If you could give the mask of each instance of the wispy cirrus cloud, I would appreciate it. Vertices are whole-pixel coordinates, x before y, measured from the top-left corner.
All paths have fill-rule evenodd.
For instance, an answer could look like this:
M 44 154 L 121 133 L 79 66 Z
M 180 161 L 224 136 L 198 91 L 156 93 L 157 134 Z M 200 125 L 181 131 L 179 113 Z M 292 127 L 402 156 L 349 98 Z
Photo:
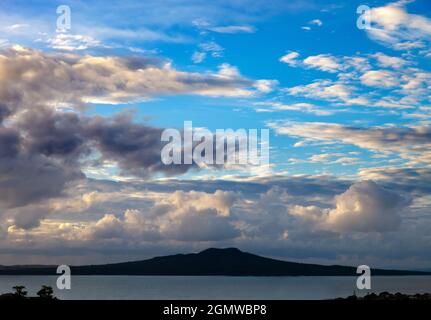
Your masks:
M 223 26 L 213 27 L 209 28 L 209 30 L 220 33 L 234 34 L 235 33 L 252 33 L 256 32 L 256 29 L 254 27 L 246 25 L 231 25 L 229 26 Z
M 323 116 L 327 116 L 332 114 L 336 112 L 336 110 L 320 107 L 310 103 L 301 102 L 288 104 L 279 102 L 267 101 L 257 102 L 253 104 L 257 107 L 257 112 L 263 112 L 286 111 L 297 111 Z
M 201 33 L 205 33 L 207 31 L 218 33 L 230 34 L 245 33 L 252 33 L 256 32 L 256 28 L 252 26 L 248 25 L 232 25 L 216 26 L 204 19 L 197 19 L 192 22 L 195 27 L 201 31 Z
M 280 134 L 303 138 L 318 141 L 329 141 L 335 143 L 340 143 L 353 145 L 376 152 L 390 153 L 394 153 L 413 164 L 419 164 L 426 165 L 430 163 L 431 159 L 431 129 L 427 125 L 411 127 L 356 127 L 332 123 L 312 122 L 297 123 L 291 122 L 270 122 L 269 126 L 276 130 Z

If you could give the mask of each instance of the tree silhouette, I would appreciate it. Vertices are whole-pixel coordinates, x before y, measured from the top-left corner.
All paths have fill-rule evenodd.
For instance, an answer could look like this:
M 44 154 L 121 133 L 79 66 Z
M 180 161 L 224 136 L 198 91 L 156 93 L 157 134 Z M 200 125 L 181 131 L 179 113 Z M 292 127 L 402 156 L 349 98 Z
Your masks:
M 54 298 L 53 294 L 53 290 L 52 287 L 44 285 L 43 285 L 41 289 L 37 293 L 38 296 L 43 299 L 52 299 Z
M 19 285 L 18 286 L 14 286 L 13 289 L 15 290 L 14 294 L 19 297 L 22 298 L 26 297 L 27 293 L 28 292 L 24 290 L 25 288 L 25 286 Z

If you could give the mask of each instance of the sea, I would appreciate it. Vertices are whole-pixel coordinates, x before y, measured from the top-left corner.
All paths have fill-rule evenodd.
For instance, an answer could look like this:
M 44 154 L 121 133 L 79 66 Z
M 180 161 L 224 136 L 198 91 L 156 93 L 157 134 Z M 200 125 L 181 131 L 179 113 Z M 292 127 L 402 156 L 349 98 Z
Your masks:
M 258 300 L 319 300 L 350 296 L 354 293 L 359 296 L 372 292 L 379 293 L 385 291 L 393 293 L 399 292 L 409 294 L 431 292 L 431 276 L 374 276 L 371 280 L 371 290 L 358 290 L 356 286 L 356 277 L 238 277 L 212 276 L 71 276 L 71 290 L 60 290 L 56 288 L 57 276 L 0 276 L 0 293 L 11 292 L 14 285 L 24 285 L 30 296 L 34 296 L 43 284 L 53 287 L 55 296 L 63 300 L 93 300 L 146 300 L 150 299 L 199 300 L 225 300 L 235 299 Z

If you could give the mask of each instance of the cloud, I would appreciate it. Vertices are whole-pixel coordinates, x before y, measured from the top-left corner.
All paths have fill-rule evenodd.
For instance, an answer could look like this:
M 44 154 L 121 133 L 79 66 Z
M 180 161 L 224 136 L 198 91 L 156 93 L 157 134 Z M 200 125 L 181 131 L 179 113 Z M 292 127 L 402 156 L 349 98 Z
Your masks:
M 390 88 L 399 85 L 399 82 L 395 74 L 392 72 L 384 70 L 370 70 L 363 74 L 360 78 L 361 82 L 365 85 L 373 87 L 381 87 Z
M 105 214 L 102 218 L 79 231 L 85 239 L 96 241 L 111 240 L 126 242 L 132 239 L 137 240 L 172 240 L 189 242 L 190 241 L 216 241 L 238 237 L 241 233 L 233 225 L 229 216 L 230 208 L 239 198 L 235 193 L 216 190 L 213 194 L 209 193 L 193 191 L 188 192 L 178 191 L 164 197 L 157 202 L 150 210 L 150 214 L 145 214 L 137 210 L 126 210 L 122 216 L 118 217 L 112 214 Z
M 333 73 L 341 71 L 345 69 L 345 66 L 343 66 L 341 59 L 336 57 L 329 54 L 321 54 L 313 56 L 310 56 L 301 61 L 296 59 L 299 57 L 299 53 L 293 51 L 281 57 L 280 61 L 285 63 L 292 67 L 300 67 L 320 70 Z
M 160 155 L 162 145 L 160 141 L 161 134 L 163 129 L 142 124 L 133 123 L 132 114 L 122 113 L 109 118 L 97 117 L 87 117 L 68 112 L 61 113 L 46 109 L 39 108 L 39 110 L 26 111 L 19 119 L 18 125 L 22 132 L 26 134 L 28 138 L 23 141 L 28 151 L 32 154 L 38 154 L 80 167 L 78 161 L 86 158 L 95 152 L 99 153 L 102 159 L 114 161 L 124 173 L 140 176 L 147 176 L 159 172 L 170 174 L 186 172 L 192 166 L 167 166 L 161 162 Z
M 335 208 L 328 211 L 326 222 L 330 229 L 340 231 L 354 231 L 367 232 L 376 231 L 380 232 L 394 230 L 398 228 L 401 222 L 400 213 L 403 210 L 409 205 L 409 201 L 395 193 L 387 190 L 379 186 L 373 181 L 362 181 L 353 185 L 344 193 L 335 197 Z
M 269 109 L 265 109 L 259 108 L 255 110 L 258 112 L 262 112 L 285 111 L 298 111 L 317 115 L 322 116 L 332 115 L 335 111 L 330 109 L 322 108 L 310 103 L 298 103 L 286 104 L 278 102 L 258 102 L 254 104 L 257 106 L 269 107 Z
M 194 208 L 198 210 L 212 209 L 216 209 L 220 215 L 225 216 L 229 216 L 231 207 L 238 199 L 238 195 L 232 192 L 228 192 L 220 190 L 216 190 L 213 194 L 205 193 L 203 192 L 191 191 L 187 193 L 181 191 L 177 191 L 168 197 L 168 201 L 179 208 L 186 206 Z
M 202 63 L 200 62 L 204 61 L 205 57 L 206 57 L 206 53 L 204 52 L 199 52 L 197 51 L 193 53 L 192 58 L 191 58 L 194 63 Z
M 309 22 L 310 25 L 314 25 L 319 26 L 319 27 L 323 25 L 323 22 L 319 19 L 314 19 L 310 21 Z
M 102 47 L 101 42 L 95 39 L 90 36 L 85 35 L 81 35 L 62 33 L 57 33 L 54 37 L 47 40 L 48 45 L 55 49 L 69 51 L 81 50 L 85 50 L 89 48 Z
M 372 27 L 366 30 L 370 38 L 390 47 L 396 50 L 409 50 L 417 48 L 424 48 L 429 45 L 431 37 L 431 21 L 429 18 L 415 14 L 411 14 L 406 11 L 405 7 L 408 2 L 404 1 L 398 1 L 379 7 L 371 8 Z
M 224 52 L 224 48 L 220 46 L 220 45 L 213 41 L 211 41 L 209 42 L 201 43 L 199 46 L 201 50 L 210 54 L 212 57 L 217 58 L 223 57 Z
M 255 86 L 258 91 L 263 93 L 267 93 L 272 92 L 279 82 L 276 80 L 258 80 L 256 81 L 255 82 Z
M 398 69 L 410 64 L 410 62 L 405 60 L 405 59 L 399 57 L 389 56 L 379 52 L 373 55 L 372 56 L 377 59 L 379 66 L 380 66 L 384 68 L 394 68 Z
M 370 182 L 349 180 L 326 175 L 316 176 L 293 175 L 289 176 L 267 176 L 263 178 L 201 181 L 195 180 L 173 179 L 144 182 L 114 182 L 87 179 L 80 186 L 69 189 L 64 198 L 52 199 L 51 205 L 56 207 L 55 212 L 43 219 L 37 228 L 26 230 L 17 228 L 8 221 L 2 223 L 4 233 L 0 248 L 0 255 L 8 261 L 19 261 L 31 253 L 33 261 L 80 263 L 98 262 L 101 257 L 109 256 L 108 261 L 136 260 L 157 255 L 201 250 L 209 246 L 234 246 L 263 255 L 321 263 L 356 264 L 357 260 L 370 259 L 375 266 L 405 266 L 414 259 L 417 265 L 428 265 L 431 258 L 429 254 L 428 228 L 422 217 L 427 216 L 426 193 L 418 194 L 414 187 L 421 184 L 424 189 L 426 184 L 417 174 L 409 173 L 410 180 L 385 179 L 379 181 L 375 189 Z M 340 212 L 349 223 L 337 219 L 332 225 L 326 222 L 330 210 Z M 398 203 L 387 216 L 381 217 L 376 208 L 387 210 L 392 203 Z M 353 224 L 353 212 L 363 218 Z M 385 247 L 375 246 L 376 241 L 385 241 Z M 8 252 L 13 252 L 13 258 L 8 257 Z M 358 207 L 353 206 L 355 200 L 359 203 Z M 408 206 L 411 196 L 414 202 Z M 100 253 L 96 258 L 94 252 Z
M 319 19 L 313 19 L 308 22 L 308 25 L 313 26 L 321 27 L 323 24 L 323 22 Z M 302 26 L 301 28 L 304 30 L 310 31 L 311 29 L 311 27 L 307 26 Z
M 10 25 L 5 28 L 6 30 L 10 31 L 14 32 L 13 31 L 21 29 L 25 29 L 31 26 L 29 24 L 19 23 L 17 24 Z
M 431 83 L 431 76 L 428 71 L 413 66 L 418 63 L 408 56 L 404 58 L 386 55 L 379 52 L 374 54 L 347 56 L 336 56 L 328 54 L 321 54 L 308 57 L 300 60 L 298 52 L 291 52 L 280 59 L 292 67 L 299 67 L 307 69 L 315 69 L 335 74 L 338 79 L 315 79 L 312 83 L 299 85 L 281 90 L 291 95 L 323 100 L 345 105 L 361 105 L 365 107 L 409 109 L 420 108 L 429 103 L 429 96 L 426 89 Z M 423 114 L 421 118 L 427 118 Z
M 337 62 L 336 58 L 330 55 L 326 54 L 322 54 L 320 55 L 307 57 L 303 62 L 305 66 L 307 66 L 311 68 L 315 68 L 323 71 L 332 72 L 336 72 L 342 68 L 342 66 Z
M 431 160 L 431 130 L 429 126 L 399 127 L 371 127 L 371 128 L 347 126 L 331 123 L 314 122 L 296 123 L 291 122 L 283 123 L 272 122 L 268 124 L 277 131 L 277 133 L 309 139 L 308 140 L 334 142 L 355 145 L 361 148 L 388 154 L 393 153 L 407 160 L 412 164 L 429 164 Z
M 222 64 L 218 73 L 204 74 L 180 72 L 172 68 L 170 64 L 153 58 L 79 56 L 74 54 L 49 54 L 21 47 L 15 47 L 2 51 L 0 57 L 0 80 L 2 84 L 0 91 L 0 172 L 2 176 L 0 184 L 0 196 L 1 218 L 10 219 L 19 228 L 32 228 L 38 226 L 39 222 L 52 212 L 51 208 L 45 206 L 47 201 L 64 195 L 65 190 L 84 179 L 84 168 L 108 161 L 114 163 L 118 170 L 118 174 L 146 177 L 159 173 L 168 175 L 184 173 L 194 165 L 165 166 L 160 158 L 162 128 L 135 123 L 131 114 L 123 113 L 110 117 L 84 116 L 79 112 L 86 102 L 124 103 L 156 95 L 190 93 L 199 86 L 197 94 L 224 95 L 223 91 L 229 87 L 225 93 L 232 95 L 236 89 L 242 91 L 247 89 L 230 85 L 237 81 L 253 89 L 254 82 L 242 78 L 236 68 Z M 58 105 L 69 105 L 71 111 L 62 112 Z M 258 83 L 262 91 L 272 83 Z
M 230 224 L 228 219 L 218 216 L 214 210 L 208 209 L 207 210 L 197 211 L 192 210 L 169 224 L 164 231 L 167 235 L 168 238 L 170 238 L 181 241 L 218 241 L 235 238 L 240 236 L 240 231 Z
M 33 153 L 30 148 L 25 146 L 26 141 L 21 132 L 15 129 L 0 127 L 0 174 L 1 178 L 0 183 L 0 207 L 2 210 L 0 217 L 6 215 L 9 217 L 16 216 L 20 213 L 16 208 L 24 207 L 26 220 L 19 223 L 23 226 L 34 226 L 38 224 L 39 219 L 47 214 L 36 210 L 26 210 L 25 208 L 31 204 L 40 202 L 42 200 L 61 196 L 64 188 L 78 180 L 83 178 L 82 174 L 73 164 L 66 166 L 61 162 L 55 160 L 38 153 Z
M 2 211 L 0 216 L 12 220 L 18 228 L 33 228 L 54 209 L 47 201 L 64 196 L 66 190 L 86 180 L 82 170 L 89 162 L 98 167 L 98 162 L 109 160 L 114 162 L 121 174 L 145 177 L 158 173 L 169 175 L 184 173 L 195 165 L 177 165 L 167 166 L 162 163 L 160 157 L 161 144 L 160 139 L 162 129 L 132 122 L 131 114 L 120 114 L 111 118 L 87 117 L 70 112 L 60 113 L 51 109 L 38 107 L 38 109 L 27 110 L 14 119 L 14 129 L 0 126 L 0 174 L 2 178 L 0 184 L 0 207 Z
M 190 21 L 203 16 L 211 22 L 203 32 L 235 33 L 256 31 L 251 25 L 263 16 L 264 2 L 244 8 L 244 3 L 192 4 L 192 11 L 182 10 L 180 2 L 173 1 L 168 11 L 152 1 L 140 5 L 130 3 L 118 9 L 133 13 L 152 12 L 151 16 L 139 18 L 140 23 L 165 27 L 155 33 L 147 29 L 88 28 L 88 33 L 76 30 L 77 34 L 53 40 L 52 46 L 70 53 L 53 53 L 17 47 L 0 52 L 0 219 L 1 231 L 0 256 L 3 261 L 26 259 L 25 254 L 38 255 L 39 261 L 70 259 L 103 259 L 124 260 L 135 255 L 139 258 L 155 254 L 195 251 L 210 244 L 236 246 L 265 254 L 289 258 L 322 259 L 348 263 L 370 257 L 390 266 L 394 255 L 405 262 L 423 260 L 429 265 L 430 257 L 428 217 L 429 199 L 428 172 L 426 168 L 389 167 L 394 157 L 401 156 L 403 161 L 395 164 L 426 167 L 431 159 L 428 124 L 402 127 L 384 126 L 371 128 L 325 123 L 304 123 L 302 127 L 279 122 L 273 127 L 278 131 L 301 139 L 301 143 L 313 145 L 316 155 L 301 149 L 308 165 L 319 168 L 326 161 L 341 163 L 357 163 L 357 159 L 347 152 L 317 150 L 320 144 L 337 148 L 337 143 L 353 145 L 369 150 L 371 154 L 389 156 L 378 161 L 386 168 L 360 168 L 359 179 L 375 179 L 377 186 L 368 181 L 355 182 L 353 177 L 305 176 L 283 173 L 258 177 L 228 176 L 229 181 L 208 177 L 204 180 L 166 179 L 154 180 L 149 177 L 186 173 L 191 167 L 168 167 L 159 165 L 159 136 L 162 129 L 134 121 L 133 115 L 125 113 L 107 117 L 85 116 L 80 110 L 88 103 L 99 102 L 117 104 L 130 103 L 170 95 L 238 96 L 243 97 L 272 92 L 278 83 L 274 80 L 251 80 L 243 76 L 236 67 L 226 64 L 220 65 L 218 70 L 191 72 L 181 70 L 171 62 L 153 57 L 78 55 L 77 52 L 135 39 L 174 41 L 185 38 L 168 29 L 182 30 L 190 27 Z M 409 108 L 421 106 L 417 113 L 426 114 L 427 106 L 420 98 L 429 96 L 429 73 L 419 69 L 412 56 L 395 57 L 383 54 L 342 56 L 325 53 L 301 57 L 298 52 L 287 52 L 279 61 L 292 66 L 307 68 L 306 76 L 313 76 L 316 70 L 325 71 L 330 79 L 294 84 L 281 92 L 330 102 L 335 106 L 342 104 Z M 267 110 L 282 112 L 294 117 L 300 112 L 316 115 L 327 115 L 337 111 L 323 103 L 295 101 L 262 103 Z M 225 51 L 218 42 L 206 38 L 204 47 L 197 48 L 193 61 L 198 63 L 208 58 L 221 56 Z M 106 176 L 116 181 L 96 181 L 89 178 L 89 171 L 106 170 Z M 32 31 L 36 24 L 31 27 L 14 27 L 10 32 Z M 405 201 L 409 194 L 415 199 L 409 207 Z M 235 19 L 226 14 L 229 7 L 235 11 Z M 385 248 L 372 245 L 384 240 Z M 390 93 L 386 96 L 379 95 L 380 89 Z M 77 21 L 76 26 L 86 26 Z
M 211 27 L 207 29 L 218 33 L 226 33 L 230 34 L 239 33 L 253 33 L 257 30 L 254 27 L 246 25 L 233 25 L 229 26 L 225 26 Z
M 397 185 L 398 189 L 402 189 L 415 195 L 423 196 L 427 197 L 431 191 L 431 187 L 428 182 L 431 177 L 431 169 L 426 167 L 413 167 L 409 168 L 403 167 L 396 167 L 384 166 L 386 167 L 374 168 L 363 168 L 358 172 L 358 176 L 362 179 L 369 179 L 392 186 Z
M 100 239 L 109 239 L 121 237 L 124 235 L 125 230 L 122 221 L 116 217 L 112 214 L 107 214 L 102 218 L 93 224 L 94 225 L 87 230 L 86 236 L 93 240 Z M 128 218 L 128 211 L 125 215 L 125 220 L 127 224 Z
M 244 11 L 244 3 L 220 3 L 208 4 L 195 1 L 186 8 L 181 1 L 174 0 L 169 3 L 169 8 L 155 1 L 147 1 L 143 3 L 133 3 L 129 1 L 121 6 L 113 2 L 97 3 L 93 6 L 89 6 L 76 2 L 73 7 L 73 33 L 115 48 L 123 48 L 129 46 L 130 42 L 139 41 L 153 42 L 157 41 L 172 42 L 190 42 L 189 34 L 186 34 L 191 21 L 204 17 L 210 21 L 215 30 L 212 32 L 235 33 L 255 32 L 251 24 L 263 18 L 263 14 L 267 17 L 279 10 L 288 11 L 295 10 L 280 2 L 277 9 L 268 7 L 264 2 L 257 3 L 254 1 L 249 3 L 253 9 Z M 0 38 L 9 39 L 11 43 L 21 43 L 29 44 L 37 41 L 52 47 L 50 43 L 57 36 L 54 32 L 55 16 L 53 21 L 52 14 L 48 11 L 39 10 L 35 7 L 29 7 L 24 10 L 18 10 L 18 4 L 11 4 L 2 8 L 0 15 Z M 109 18 L 99 13 L 101 5 L 108 12 L 112 12 Z M 77 47 L 67 45 L 68 50 Z M 133 27 L 129 22 L 134 21 Z M 299 0 L 294 2 L 299 4 Z M 181 26 L 179 31 L 177 26 Z M 87 48 L 95 48 L 91 46 Z
M 228 75 L 224 72 L 226 68 L 222 67 L 220 73 L 191 73 L 175 70 L 169 62 L 159 60 L 153 57 L 105 57 L 53 54 L 47 54 L 36 50 L 19 47 L 15 47 L 4 51 L 0 58 L 0 67 L 2 71 L 2 82 L 5 84 L 1 93 L 3 100 L 12 101 L 13 94 L 25 100 L 19 103 L 34 103 L 41 101 L 45 103 L 70 103 L 81 104 L 90 102 L 97 103 L 109 103 L 114 104 L 131 102 L 149 98 L 154 96 L 178 94 L 192 94 L 214 96 L 240 96 L 252 94 L 247 88 L 253 85 L 253 81 L 243 78 L 237 73 Z M 15 107 L 11 104 L 2 108 L 4 112 L 10 112 L 6 109 Z
M 371 69 L 371 65 L 373 64 L 378 67 L 397 69 L 413 64 L 413 62 L 399 57 L 389 56 L 380 52 L 368 55 L 342 56 L 337 56 L 329 54 L 322 54 L 309 56 L 301 61 L 296 59 L 300 54 L 296 52 L 291 52 L 281 58 L 280 61 L 284 62 L 293 67 L 299 67 L 315 69 L 333 73 L 339 73 L 340 77 L 345 73 L 350 77 L 354 76 L 358 73 L 360 74 Z
M 385 232 L 395 230 L 399 228 L 401 221 L 400 213 L 410 204 L 410 200 L 403 197 L 378 185 L 372 181 L 362 181 L 354 183 L 348 190 L 334 198 L 335 208 L 323 208 L 316 206 L 304 206 L 296 205 L 291 208 L 290 213 L 294 215 L 310 221 L 318 228 L 325 230 L 330 230 L 336 232 Z
M 287 64 L 290 66 L 295 66 L 299 63 L 298 62 L 296 59 L 300 54 L 297 52 L 290 52 L 280 58 L 279 61 Z
M 326 100 L 337 102 L 342 102 L 346 104 L 364 104 L 368 101 L 366 99 L 358 97 L 354 95 L 355 87 L 346 84 L 342 82 L 334 82 L 330 80 L 315 80 L 314 82 L 306 85 L 301 85 L 283 89 L 283 90 L 291 95 Z
M 280 61 L 286 63 L 292 67 L 299 67 L 309 69 L 315 69 L 332 73 L 337 73 L 340 78 L 354 77 L 356 73 L 365 71 L 370 68 L 369 56 L 337 56 L 330 54 L 321 54 L 309 56 L 302 60 L 298 59 L 299 53 L 293 51 L 280 58 Z M 391 58 L 388 56 L 379 56 L 379 58 Z
M 360 159 L 355 157 L 350 156 L 357 153 L 354 152 L 349 152 L 351 153 L 326 153 L 316 154 L 312 155 L 309 159 L 310 162 L 321 163 L 329 164 L 330 163 L 336 164 L 338 163 L 342 165 L 349 164 L 357 163 Z
M 197 165 L 164 165 L 160 158 L 161 145 L 160 138 L 163 129 L 135 122 L 131 113 L 120 113 L 110 117 L 86 116 L 80 112 L 87 102 L 121 103 L 130 102 L 157 95 L 175 94 L 234 95 L 236 90 L 242 91 L 240 95 L 252 93 L 261 90 L 266 92 L 276 83 L 269 80 L 255 83 L 242 77 L 237 68 L 226 64 L 221 65 L 217 73 L 188 73 L 175 70 L 169 63 L 154 58 L 81 56 L 74 54 L 50 54 L 17 46 L 3 51 L 0 56 L 0 139 L 2 143 L 0 149 L 0 172 L 2 176 L 0 183 L 0 197 L 1 219 L 9 219 L 18 228 L 33 228 L 54 211 L 50 201 L 62 197 L 68 189 L 86 179 L 84 172 L 101 169 L 105 163 L 112 163 L 111 175 L 146 178 L 156 174 L 173 175 L 184 173 Z M 233 84 L 238 81 L 239 87 Z

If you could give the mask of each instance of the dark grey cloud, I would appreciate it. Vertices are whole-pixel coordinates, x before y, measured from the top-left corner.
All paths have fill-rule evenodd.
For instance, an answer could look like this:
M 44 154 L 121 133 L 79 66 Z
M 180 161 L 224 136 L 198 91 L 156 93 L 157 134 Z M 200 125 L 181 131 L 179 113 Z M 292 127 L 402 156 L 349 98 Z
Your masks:
M 132 113 L 122 113 L 109 117 L 94 116 L 88 117 L 70 112 L 59 112 L 46 108 L 40 108 L 36 110 L 29 110 L 19 119 L 19 128 L 26 133 L 25 145 L 29 152 L 59 159 L 68 164 L 75 163 L 80 160 L 97 151 L 101 154 L 101 160 L 108 160 L 115 161 L 126 174 L 140 176 L 148 176 L 154 173 L 178 174 L 186 172 L 193 165 L 165 165 L 161 160 L 161 150 L 163 146 L 161 139 L 162 128 L 156 127 L 134 122 Z
M 127 173 L 139 176 L 147 176 L 153 173 L 161 172 L 168 174 L 178 174 L 186 172 L 193 165 L 165 165 L 161 160 L 161 150 L 163 146 L 161 140 L 161 136 L 163 129 L 145 125 L 133 123 L 132 115 L 128 114 L 121 114 L 108 119 L 100 117 L 87 118 L 83 129 L 84 135 L 89 141 L 93 142 L 93 146 L 102 153 L 103 158 L 116 161 L 119 167 Z
M 391 167 L 383 167 L 381 168 L 374 168 L 362 169 L 359 173 L 359 177 L 366 179 L 373 179 L 384 185 L 389 189 L 396 189 L 419 196 L 425 196 L 431 193 L 431 184 L 428 182 L 431 181 L 431 169 L 426 167 L 413 167 L 409 168 Z
M 23 142 L 24 139 L 19 131 L 10 128 L 0 127 L 0 206 L 4 208 L 11 208 L 26 205 L 30 203 L 39 201 L 42 199 L 61 195 L 62 190 L 67 183 L 81 177 L 80 171 L 72 167 L 64 167 L 59 163 L 41 154 L 34 153 L 24 147 Z
M 83 119 L 79 114 L 70 112 L 57 112 L 51 108 L 43 107 L 27 110 L 19 119 L 18 126 L 22 133 L 23 131 L 26 137 L 24 143 L 29 152 L 35 154 L 41 154 L 47 157 L 55 157 L 70 161 L 75 160 L 84 154 L 90 151 L 87 145 L 84 129 Z

